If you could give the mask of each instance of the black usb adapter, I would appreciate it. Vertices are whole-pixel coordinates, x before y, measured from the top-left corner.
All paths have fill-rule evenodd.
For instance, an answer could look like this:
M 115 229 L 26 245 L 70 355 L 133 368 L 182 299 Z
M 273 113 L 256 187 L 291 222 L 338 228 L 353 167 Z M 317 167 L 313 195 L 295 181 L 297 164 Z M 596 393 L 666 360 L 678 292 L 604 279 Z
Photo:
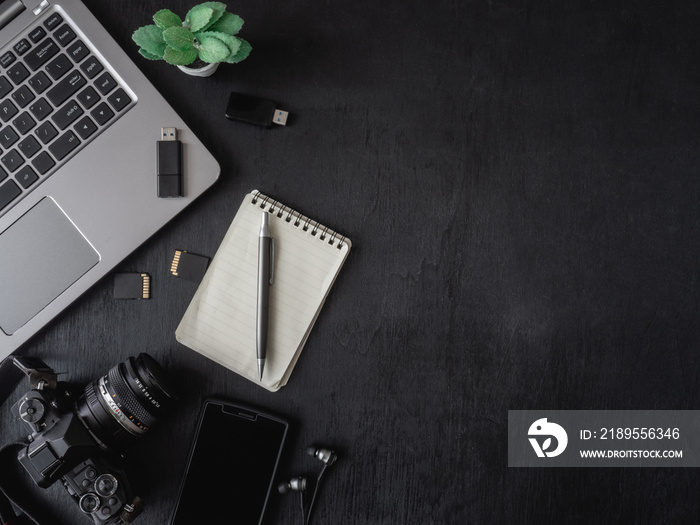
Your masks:
M 182 143 L 177 138 L 177 129 L 173 127 L 163 127 L 161 131 L 162 140 L 157 141 L 157 195 L 160 198 L 179 197 L 183 196 L 182 187 Z
M 285 126 L 288 118 L 288 112 L 278 109 L 275 102 L 268 100 L 235 92 L 231 92 L 225 115 L 228 119 L 241 121 L 250 124 L 266 127 L 270 127 L 273 123 L 278 125 Z

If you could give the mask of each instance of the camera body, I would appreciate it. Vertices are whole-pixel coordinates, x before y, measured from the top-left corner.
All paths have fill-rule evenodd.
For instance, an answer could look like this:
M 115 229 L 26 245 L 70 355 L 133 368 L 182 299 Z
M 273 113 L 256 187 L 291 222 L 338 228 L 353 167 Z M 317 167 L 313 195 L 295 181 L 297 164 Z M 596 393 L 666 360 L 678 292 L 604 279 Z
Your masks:
M 22 421 L 31 431 L 28 446 L 19 453 L 18 460 L 39 487 L 47 488 L 71 470 L 79 463 L 102 452 L 101 448 L 73 410 L 71 390 L 60 388 L 64 385 L 60 384 L 57 390 L 45 389 L 32 389 L 21 398 L 12 408 L 13 415 Z
M 46 489 L 59 479 L 81 510 L 97 525 L 121 525 L 133 521 L 142 510 L 141 499 L 133 497 L 125 473 L 110 461 L 118 459 L 121 448 L 143 435 L 165 414 L 176 397 L 165 372 L 148 354 L 141 354 L 136 358 L 132 357 L 112 368 L 107 374 L 87 385 L 81 395 L 70 384 L 58 382 L 56 373 L 38 358 L 14 357 L 15 365 L 29 377 L 32 388 L 11 409 L 13 414 L 29 428 L 28 442 L 18 453 L 17 459 L 38 486 Z

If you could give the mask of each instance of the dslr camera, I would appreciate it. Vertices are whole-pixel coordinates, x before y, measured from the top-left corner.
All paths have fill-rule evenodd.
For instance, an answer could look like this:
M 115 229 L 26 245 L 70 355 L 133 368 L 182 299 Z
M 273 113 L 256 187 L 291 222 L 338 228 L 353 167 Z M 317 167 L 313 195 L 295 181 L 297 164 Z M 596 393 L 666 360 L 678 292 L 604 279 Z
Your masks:
M 177 397 L 171 382 L 163 368 L 148 354 L 142 353 L 137 357 L 131 357 L 109 370 L 107 374 L 87 385 L 82 392 L 69 384 L 57 381 L 57 374 L 39 358 L 15 357 L 13 363 L 28 376 L 32 388 L 12 407 L 12 411 L 31 431 L 26 444 L 22 446 L 17 456 L 19 462 L 39 487 L 46 488 L 59 480 L 82 511 L 97 525 L 120 525 L 132 522 L 142 510 L 142 501 L 132 494 L 125 473 L 114 464 L 123 448 L 148 432 L 170 409 Z

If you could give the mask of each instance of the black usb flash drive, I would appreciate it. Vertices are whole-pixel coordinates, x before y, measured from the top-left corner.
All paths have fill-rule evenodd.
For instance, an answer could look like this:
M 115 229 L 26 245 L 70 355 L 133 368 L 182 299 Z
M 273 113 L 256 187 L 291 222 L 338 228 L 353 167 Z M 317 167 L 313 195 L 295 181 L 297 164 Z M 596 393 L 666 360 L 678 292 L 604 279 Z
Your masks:
M 278 109 L 275 102 L 268 100 L 236 92 L 232 92 L 230 95 L 225 115 L 228 119 L 241 121 L 246 123 L 264 127 L 269 127 L 274 124 L 285 126 L 288 118 L 288 112 Z
M 164 127 L 161 131 L 162 140 L 157 141 L 157 195 L 160 198 L 179 197 L 183 196 L 182 187 L 182 144 L 177 138 L 177 130 L 173 127 Z

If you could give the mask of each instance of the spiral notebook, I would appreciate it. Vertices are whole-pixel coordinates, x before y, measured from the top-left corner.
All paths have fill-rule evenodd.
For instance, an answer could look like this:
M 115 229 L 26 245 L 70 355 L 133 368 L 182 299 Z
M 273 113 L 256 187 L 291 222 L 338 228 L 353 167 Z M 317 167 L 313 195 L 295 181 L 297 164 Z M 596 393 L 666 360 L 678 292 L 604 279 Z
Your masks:
M 286 384 L 333 284 L 351 248 L 351 243 L 347 238 L 255 190 L 245 197 L 208 270 L 176 331 L 176 337 L 179 342 L 271 391 L 275 391 Z M 263 380 L 259 381 L 256 351 L 256 321 L 258 238 L 262 211 L 268 212 L 270 228 L 275 245 L 274 266 L 274 282 L 270 289 L 270 304 L 267 353 Z

